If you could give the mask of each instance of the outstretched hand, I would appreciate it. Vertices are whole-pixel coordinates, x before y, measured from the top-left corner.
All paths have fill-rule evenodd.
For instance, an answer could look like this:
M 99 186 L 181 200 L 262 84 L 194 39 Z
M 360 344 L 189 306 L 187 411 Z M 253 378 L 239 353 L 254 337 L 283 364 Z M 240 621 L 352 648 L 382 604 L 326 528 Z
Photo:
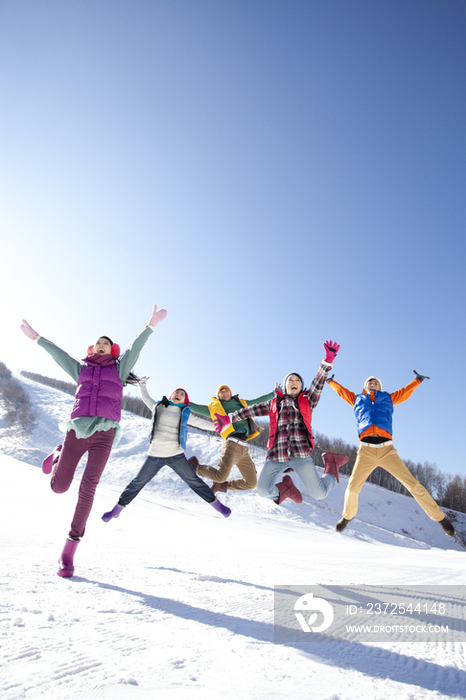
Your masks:
M 332 376 L 328 377 L 327 376 L 326 382 L 330 382 L 330 381 L 334 380 L 334 376 L 336 375 L 332 374 Z
M 215 413 L 215 417 L 214 421 L 215 429 L 218 433 L 221 433 L 225 426 L 226 426 L 231 423 L 229 416 L 226 416 Z
M 417 373 L 416 370 L 413 370 L 413 371 L 415 374 L 417 379 L 422 382 L 425 379 L 430 379 L 430 377 L 422 375 Z
M 20 327 L 23 332 L 26 336 L 32 340 L 35 340 L 39 335 L 27 322 L 27 321 L 23 319 Z
M 138 384 L 142 385 L 146 385 L 149 378 L 148 376 L 144 376 L 138 379 Z
M 154 305 L 152 315 L 148 323 L 148 325 L 154 328 L 156 327 L 158 323 L 165 319 L 167 315 L 167 311 L 164 309 L 157 311 L 157 305 Z
M 331 341 L 325 341 L 323 345 L 325 351 L 325 355 L 324 360 L 329 363 L 332 364 L 341 346 L 335 342 L 330 340 Z

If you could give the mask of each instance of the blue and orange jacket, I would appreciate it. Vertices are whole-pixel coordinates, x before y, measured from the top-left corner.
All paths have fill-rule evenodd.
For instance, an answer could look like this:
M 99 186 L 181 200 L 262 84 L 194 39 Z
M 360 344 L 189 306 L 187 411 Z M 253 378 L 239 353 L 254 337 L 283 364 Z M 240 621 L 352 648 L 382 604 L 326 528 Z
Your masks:
M 392 440 L 392 422 L 393 406 L 406 401 L 420 384 L 420 380 L 416 379 L 401 389 L 391 393 L 385 392 L 377 392 L 371 395 L 364 390 L 361 394 L 355 394 L 333 380 L 329 380 L 328 384 L 336 391 L 341 398 L 354 407 L 360 440 L 371 435 L 377 435 Z

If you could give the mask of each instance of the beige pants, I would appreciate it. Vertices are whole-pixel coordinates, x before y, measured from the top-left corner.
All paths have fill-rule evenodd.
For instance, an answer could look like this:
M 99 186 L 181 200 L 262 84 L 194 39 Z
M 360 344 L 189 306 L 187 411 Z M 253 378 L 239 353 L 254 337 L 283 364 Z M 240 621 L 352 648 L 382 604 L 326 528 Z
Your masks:
M 243 478 L 230 481 L 228 481 L 228 489 L 235 490 L 250 490 L 255 488 L 257 484 L 257 474 L 255 466 L 249 454 L 248 448 L 246 444 L 240 444 L 231 440 L 226 440 L 223 446 L 221 456 L 218 464 L 218 468 L 204 465 L 200 465 L 196 467 L 197 474 L 203 477 L 208 478 L 215 482 L 225 482 L 230 474 L 231 470 L 235 463 Z
M 358 509 L 358 497 L 364 483 L 377 466 L 381 467 L 387 471 L 403 484 L 431 519 L 438 522 L 444 518 L 444 513 L 427 491 L 415 478 L 408 469 L 399 456 L 393 445 L 376 448 L 361 443 L 353 470 L 345 493 L 343 517 L 348 520 L 354 518 Z

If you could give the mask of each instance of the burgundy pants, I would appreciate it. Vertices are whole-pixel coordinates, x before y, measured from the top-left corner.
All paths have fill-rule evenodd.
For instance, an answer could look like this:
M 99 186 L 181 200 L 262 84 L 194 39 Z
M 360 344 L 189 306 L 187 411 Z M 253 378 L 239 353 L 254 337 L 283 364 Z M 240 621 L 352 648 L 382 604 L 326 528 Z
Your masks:
M 111 452 L 114 436 L 114 428 L 107 431 L 98 431 L 88 438 L 77 439 L 74 429 L 67 432 L 59 458 L 53 468 L 51 479 L 51 488 L 56 493 L 63 493 L 68 490 L 72 482 L 78 463 L 83 455 L 88 452 L 87 464 L 83 473 L 79 489 L 79 495 L 69 534 L 74 539 L 80 539 L 84 534 L 86 524 L 92 507 L 96 489 Z

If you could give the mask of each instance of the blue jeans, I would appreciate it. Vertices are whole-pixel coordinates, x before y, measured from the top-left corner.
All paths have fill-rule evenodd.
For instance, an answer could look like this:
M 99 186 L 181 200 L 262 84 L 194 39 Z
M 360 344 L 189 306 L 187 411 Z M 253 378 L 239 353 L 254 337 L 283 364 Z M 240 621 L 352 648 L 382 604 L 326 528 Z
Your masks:
M 305 458 L 295 458 L 288 462 L 279 462 L 272 460 L 266 460 L 258 480 L 257 491 L 259 495 L 265 498 L 278 501 L 279 497 L 279 491 L 276 485 L 278 478 L 286 469 L 291 468 L 296 472 L 306 487 L 312 497 L 317 500 L 321 500 L 325 498 L 330 490 L 334 488 L 337 482 L 336 477 L 332 474 L 327 473 L 320 477 L 312 459 L 310 456 Z
M 130 482 L 121 495 L 118 502 L 119 505 L 124 506 L 128 505 L 139 493 L 152 478 L 159 472 L 162 467 L 166 465 L 173 469 L 175 472 L 191 489 L 208 503 L 213 503 L 216 499 L 215 495 L 205 482 L 198 477 L 194 469 L 188 461 L 184 453 L 170 457 L 159 457 L 147 456 L 146 460 L 136 477 Z

